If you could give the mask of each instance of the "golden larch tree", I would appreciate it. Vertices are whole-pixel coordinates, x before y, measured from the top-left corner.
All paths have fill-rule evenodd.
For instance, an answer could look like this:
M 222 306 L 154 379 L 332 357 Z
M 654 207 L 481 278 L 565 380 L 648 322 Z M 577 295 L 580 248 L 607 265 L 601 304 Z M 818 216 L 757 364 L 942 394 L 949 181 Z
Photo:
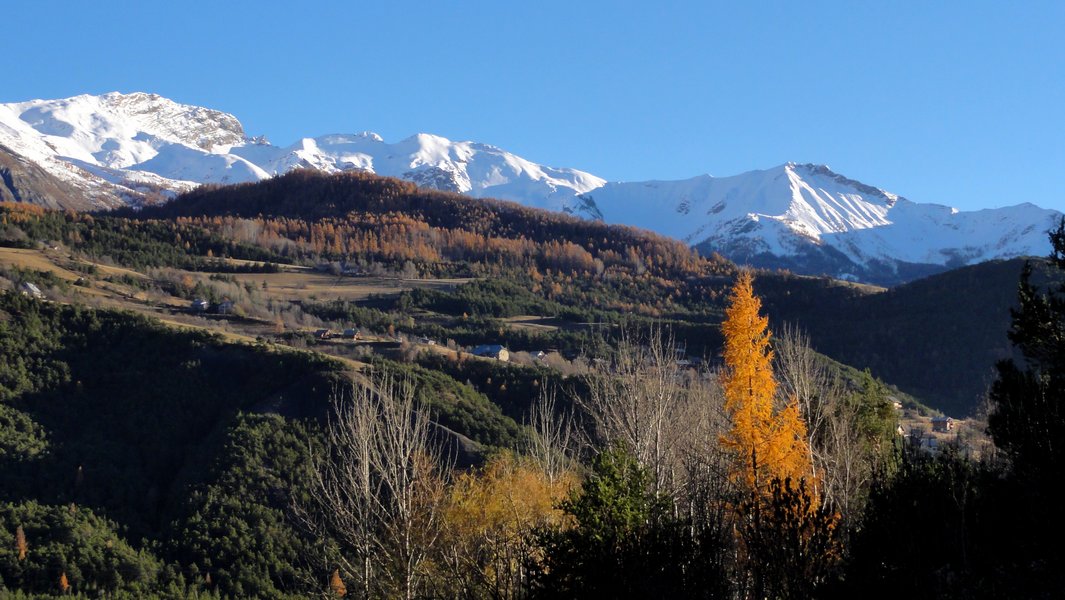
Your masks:
M 339 597 L 344 597 L 347 593 L 346 587 L 339 573 L 339 569 L 335 569 L 331 577 L 329 588 L 332 596 Z
M 792 399 L 781 410 L 773 410 L 778 386 L 772 370 L 773 353 L 770 347 L 771 336 L 767 317 L 760 315 L 761 300 L 753 294 L 752 277 L 749 272 L 742 272 L 732 288 L 722 328 L 725 341 L 724 356 L 725 366 L 722 376 L 726 410 L 731 420 L 731 428 L 722 438 L 722 443 L 734 456 L 732 479 L 750 491 L 765 491 L 771 480 L 790 478 L 797 481 L 810 473 L 809 450 L 806 445 L 806 429 L 796 401 Z

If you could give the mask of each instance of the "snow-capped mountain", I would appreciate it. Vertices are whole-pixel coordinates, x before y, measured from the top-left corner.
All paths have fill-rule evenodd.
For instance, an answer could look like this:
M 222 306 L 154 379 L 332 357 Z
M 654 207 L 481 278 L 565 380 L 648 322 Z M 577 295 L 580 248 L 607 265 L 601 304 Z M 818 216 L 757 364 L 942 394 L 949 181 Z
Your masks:
M 235 172 L 240 170 L 224 155 L 214 155 L 216 151 L 244 141 L 243 129 L 235 117 L 215 110 L 179 104 L 154 94 L 129 94 L 112 93 L 99 96 L 83 95 L 61 100 L 40 100 L 0 105 L 0 145 L 35 162 L 52 175 L 82 191 L 94 206 L 106 207 L 149 200 L 157 194 L 161 199 L 209 180 L 212 169 L 223 172 L 218 163 L 226 164 Z M 143 163 L 157 160 L 161 157 L 186 155 L 191 151 L 203 162 L 190 177 L 181 177 L 178 169 L 142 168 Z
M 640 224 L 662 234 L 682 240 L 706 252 L 715 251 L 739 263 L 870 282 L 893 284 L 952 268 L 998 258 L 1048 254 L 1050 248 L 1046 232 L 1056 224 L 1062 213 L 1028 204 L 975 211 L 960 211 L 943 205 L 915 203 L 894 194 L 846 178 L 821 165 L 788 163 L 771 169 L 718 178 L 706 175 L 686 180 L 610 183 L 576 198 L 585 211 L 613 223 Z
M 582 171 L 538 165 L 493 146 L 421 134 L 390 144 L 374 133 L 336 134 L 305 138 L 282 148 L 260 138 L 248 138 L 236 117 L 212 109 L 180 104 L 151 93 L 113 94 L 0 104 L 0 145 L 20 160 L 25 158 L 85 197 L 81 203 L 101 207 L 159 201 L 203 183 L 236 183 L 257 181 L 301 167 L 329 172 L 362 170 L 409 180 L 421 186 L 481 197 L 494 197 L 621 224 L 637 225 L 684 241 L 705 252 L 716 251 L 738 262 L 889 284 L 953 267 L 995 258 L 1048 253 L 1047 231 L 1061 215 L 1029 204 L 963 213 L 945 206 L 918 203 L 838 175 L 824 166 L 787 164 L 771 169 L 718 178 L 705 175 L 686 180 L 613 183 Z
M 547 208 L 562 208 L 567 198 L 602 186 L 606 181 L 578 170 L 546 168 L 487 144 L 453 141 L 423 133 L 392 144 L 373 133 L 327 135 L 303 139 L 287 147 L 274 146 L 262 138 L 248 138 L 236 117 L 218 111 L 177 103 L 157 95 L 108 93 L 100 96 L 85 95 L 59 100 L 38 100 L 0 105 L 0 144 L 40 164 L 45 170 L 87 191 L 103 206 L 113 205 L 116 196 L 128 201 L 155 189 L 181 192 L 203 183 L 251 183 L 301 167 L 331 172 L 355 169 L 407 179 L 424 186 L 481 197 L 488 196 L 530 203 Z

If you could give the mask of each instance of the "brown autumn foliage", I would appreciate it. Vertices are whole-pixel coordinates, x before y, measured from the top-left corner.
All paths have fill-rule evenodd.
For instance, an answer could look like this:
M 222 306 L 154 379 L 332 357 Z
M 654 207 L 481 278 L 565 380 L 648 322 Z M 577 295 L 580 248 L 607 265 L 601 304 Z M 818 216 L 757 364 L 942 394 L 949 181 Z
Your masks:
M 142 229 L 151 236 L 166 236 L 176 249 L 187 244 L 187 238 L 209 236 L 234 246 L 261 248 L 279 259 L 301 262 L 355 261 L 368 271 L 377 271 L 383 265 L 408 265 L 418 277 L 491 276 L 519 273 L 532 278 L 532 292 L 570 305 L 595 305 L 611 310 L 661 318 L 685 304 L 717 300 L 722 277 L 732 272 L 732 265 L 719 257 L 704 258 L 678 241 L 630 227 L 610 225 L 494 200 L 474 200 L 460 195 L 417 189 L 404 182 L 360 174 L 328 175 L 296 172 L 252 186 L 242 185 L 219 188 L 206 186 L 163 206 L 114 213 L 121 231 Z M 76 247 L 82 230 L 92 239 L 92 214 L 63 213 L 68 224 L 65 239 Z M 18 220 L 44 218 L 40 207 L 0 206 L 0 218 Z M 91 251 L 102 252 L 98 243 Z
M 18 560 L 22 561 L 26 559 L 28 548 L 28 544 L 23 527 L 19 525 L 16 530 L 15 539 L 15 547 L 18 554 Z
M 719 269 L 725 261 L 701 258 L 681 242 L 631 227 L 615 226 L 497 200 L 474 200 L 458 194 L 421 189 L 406 181 L 355 172 L 328 175 L 309 171 L 296 171 L 258 184 L 221 187 L 202 186 L 166 205 L 116 214 L 142 219 L 176 219 L 179 223 L 227 231 L 246 242 L 281 248 L 291 241 L 301 250 L 335 258 L 358 255 L 393 260 L 496 262 L 566 272 L 599 274 L 614 267 L 642 275 L 700 275 Z
M 339 569 L 335 569 L 331 576 L 329 587 L 329 591 L 333 597 L 344 597 L 347 593 L 346 587 L 339 573 Z

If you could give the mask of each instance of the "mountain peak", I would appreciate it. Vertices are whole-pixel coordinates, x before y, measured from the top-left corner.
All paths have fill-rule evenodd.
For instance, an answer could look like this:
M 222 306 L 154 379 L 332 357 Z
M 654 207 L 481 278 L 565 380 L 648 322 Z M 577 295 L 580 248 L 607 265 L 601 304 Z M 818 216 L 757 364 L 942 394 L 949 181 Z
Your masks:
M 131 148 L 139 144 L 157 146 L 163 142 L 177 142 L 210 151 L 217 147 L 241 143 L 245 140 L 244 128 L 234 116 L 220 111 L 179 103 L 155 94 L 140 92 L 127 93 L 111 92 L 100 96 L 82 95 L 63 99 L 41 100 L 3 105 L 16 114 L 20 120 L 49 138 L 51 142 L 62 144 L 65 155 L 82 160 L 91 160 L 87 157 L 103 151 L 110 155 L 94 157 L 105 166 L 122 168 L 140 161 L 148 150 Z
M 135 121 L 148 133 L 153 133 L 165 138 L 193 145 L 210 152 L 215 147 L 241 143 L 245 138 L 244 128 L 235 116 L 224 112 L 192 105 L 182 104 L 153 93 L 136 92 L 125 94 L 115 92 L 104 96 L 112 110 Z
M 133 202 L 159 190 L 174 194 L 202 183 L 253 182 L 300 167 L 329 172 L 356 170 L 405 179 L 423 187 L 482 197 L 494 197 L 621 224 L 640 226 L 739 261 L 765 266 L 784 266 L 804 273 L 846 276 L 879 283 L 903 281 L 913 272 L 988 259 L 1047 252 L 1044 233 L 1060 213 L 1028 206 L 966 213 L 943 206 L 908 202 L 899 196 L 842 175 L 823 164 L 793 162 L 727 177 L 700 176 L 678 181 L 611 183 L 584 171 L 539 165 L 492 145 L 420 133 L 390 144 L 373 131 L 305 137 L 286 147 L 273 146 L 267 139 L 247 137 L 237 117 L 220 111 L 179 103 L 150 92 L 113 93 L 0 105 L 0 144 L 83 192 L 97 204 Z M 43 180 L 26 174 L 24 181 Z
M 881 189 L 844 176 L 833 171 L 828 165 L 808 163 L 803 164 L 793 163 L 788 163 L 788 167 L 799 175 L 812 178 L 819 177 L 832 181 L 840 186 L 852 188 L 857 192 L 869 198 L 878 198 L 890 207 L 894 205 L 897 201 L 904 198 Z

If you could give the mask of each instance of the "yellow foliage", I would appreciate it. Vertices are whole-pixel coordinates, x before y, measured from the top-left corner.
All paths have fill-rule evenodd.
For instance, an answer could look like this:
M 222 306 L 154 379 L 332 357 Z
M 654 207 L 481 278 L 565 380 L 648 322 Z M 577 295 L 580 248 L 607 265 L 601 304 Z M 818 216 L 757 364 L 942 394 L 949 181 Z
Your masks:
M 445 516 L 445 526 L 448 538 L 444 544 L 451 556 L 450 560 L 462 573 L 474 568 L 482 574 L 480 580 L 495 590 L 495 597 L 511 597 L 517 590 L 523 561 L 534 548 L 528 536 L 534 529 L 541 526 L 562 527 L 568 523 L 568 518 L 557 506 L 576 484 L 576 477 L 570 473 L 552 483 L 544 472 L 535 465 L 510 453 L 502 453 L 494 457 L 479 470 L 462 475 L 453 483 Z
M 561 481 L 552 484 L 541 470 L 509 453 L 502 453 L 492 458 L 480 471 L 463 474 L 453 485 L 446 515 L 447 522 L 452 530 L 480 536 L 489 533 L 497 537 L 513 537 L 540 525 L 560 524 L 564 513 L 555 507 L 568 493 L 576 483 L 574 477 L 563 477 Z
M 762 302 L 754 295 L 750 272 L 740 274 L 731 291 L 730 300 L 722 330 L 725 338 L 723 384 L 725 395 L 725 406 L 733 426 L 722 438 L 722 443 L 734 456 L 733 479 L 749 490 L 763 491 L 771 479 L 790 477 L 797 481 L 810 473 L 809 450 L 806 444 L 806 429 L 795 400 L 790 401 L 783 410 L 775 411 L 773 406 L 778 387 L 772 369 L 771 337 L 767 318 L 759 314 Z

